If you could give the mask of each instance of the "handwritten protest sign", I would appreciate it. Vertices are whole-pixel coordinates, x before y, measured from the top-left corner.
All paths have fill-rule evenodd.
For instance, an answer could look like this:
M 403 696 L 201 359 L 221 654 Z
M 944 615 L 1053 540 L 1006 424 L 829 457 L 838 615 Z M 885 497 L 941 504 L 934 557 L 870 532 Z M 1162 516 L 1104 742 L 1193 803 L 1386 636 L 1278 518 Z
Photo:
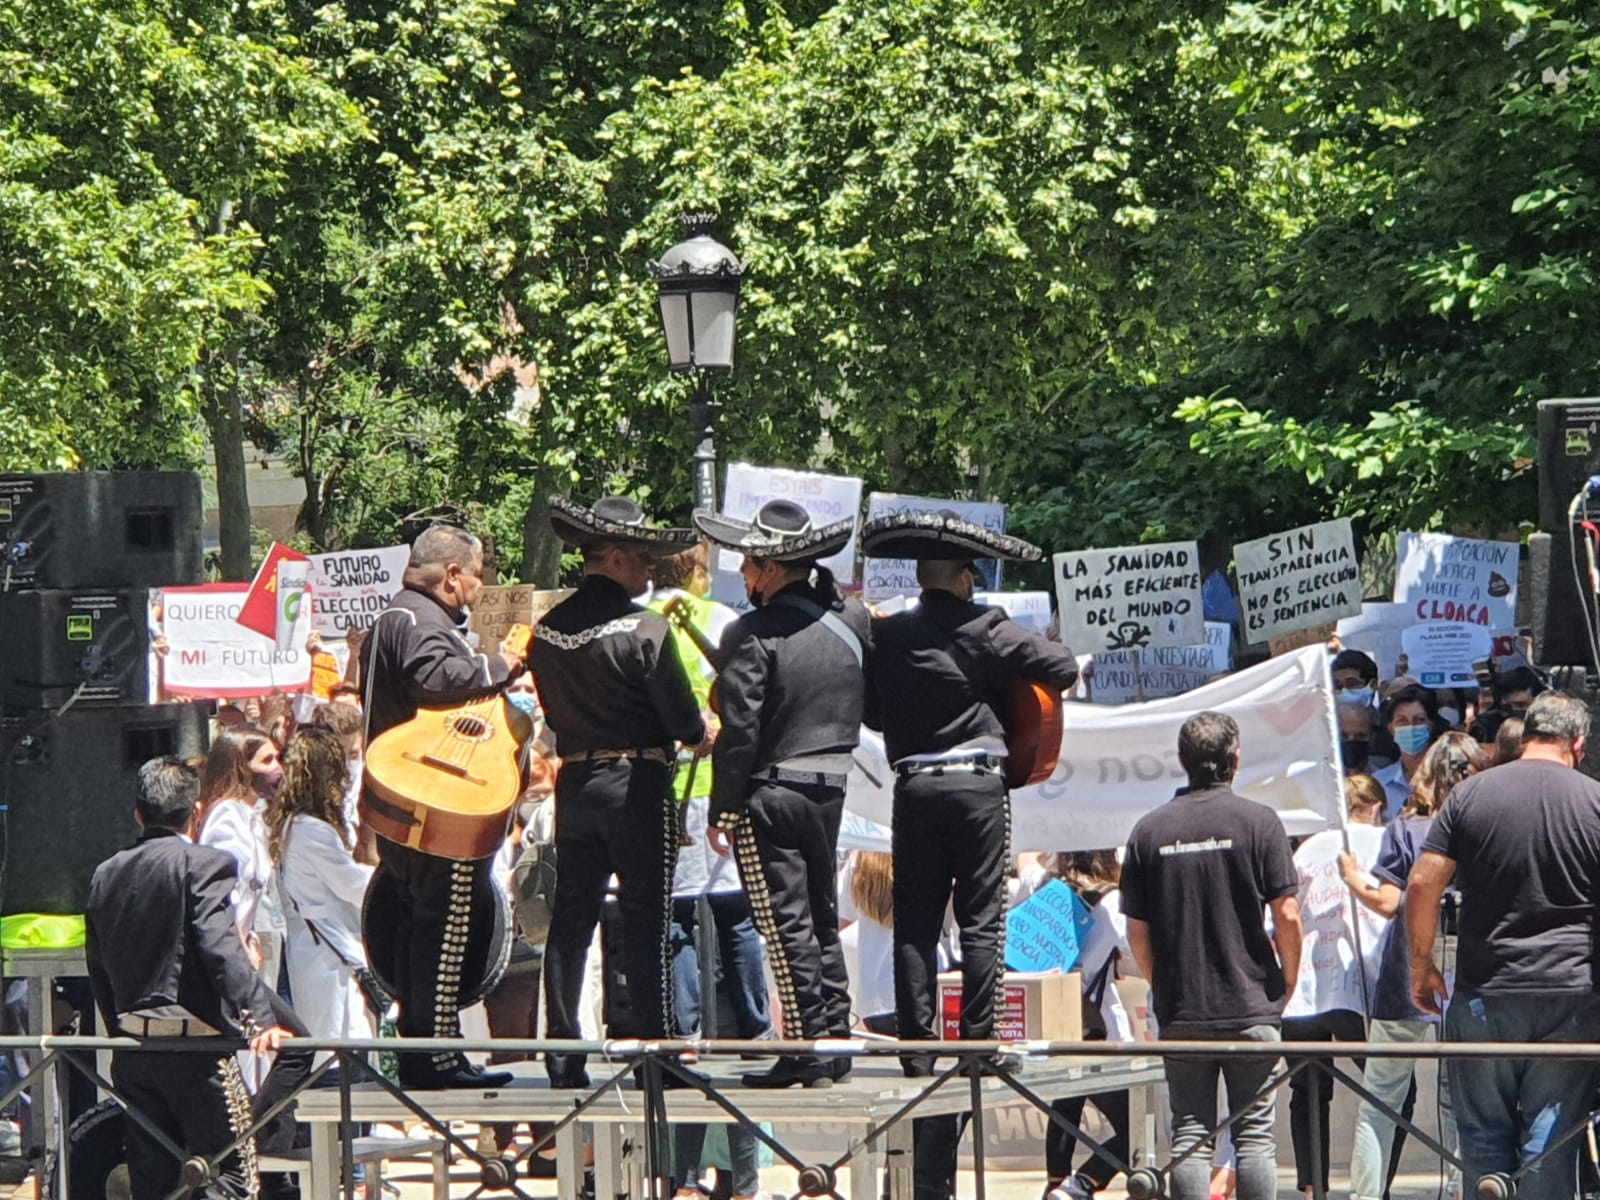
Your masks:
M 723 514 L 742 520 L 752 520 L 766 501 L 785 498 L 799 504 L 819 527 L 860 516 L 862 481 L 858 478 L 763 467 L 740 462 L 728 465 L 725 480 Z M 739 571 L 741 555 L 724 549 L 716 555 L 711 597 L 742 612 L 750 607 Z M 854 535 L 841 551 L 821 561 L 841 584 L 854 582 L 856 540 Z
M 1477 678 L 1473 664 L 1490 656 L 1494 640 L 1489 631 L 1474 625 L 1443 622 L 1430 622 L 1409 627 L 1402 633 L 1402 646 L 1407 659 L 1407 673 L 1425 687 L 1477 687 Z
M 1052 619 L 1049 595 L 1045 592 L 977 592 L 972 599 L 978 604 L 1001 608 L 1007 613 L 1011 620 L 1033 632 L 1044 634 L 1049 630 Z
M 161 590 L 162 630 L 168 649 L 162 661 L 163 689 L 169 696 L 197 698 L 239 698 L 303 690 L 310 684 L 311 660 L 304 647 L 312 629 L 309 609 L 301 605 L 287 647 L 276 651 L 273 638 L 241 626 L 236 619 L 244 604 L 250 585 L 222 583 L 188 587 L 171 587 Z
M 1080 667 L 1092 663 L 1092 679 L 1080 679 L 1079 694 L 1097 704 L 1125 704 L 1140 700 L 1140 680 L 1145 700 L 1177 695 L 1201 686 L 1232 668 L 1232 627 L 1229 623 L 1208 621 L 1204 625 L 1207 642 L 1193 646 L 1165 647 L 1141 654 L 1137 670 L 1133 654 L 1126 651 L 1080 656 Z
M 967 501 L 874 492 L 868 496 L 866 520 L 915 513 L 948 511 L 963 519 L 995 532 L 1004 533 L 1006 526 L 1006 505 L 997 502 Z M 896 595 L 917 595 L 921 590 L 916 578 L 916 564 L 913 559 L 868 558 L 863 563 L 863 599 L 874 602 Z M 980 582 L 984 591 L 997 591 L 1001 585 L 1001 563 L 997 560 L 981 560 L 979 565 L 984 577 Z
M 572 589 L 540 589 L 527 584 L 484 587 L 472 610 L 468 628 L 479 636 L 481 647 L 485 652 L 495 652 L 513 624 L 535 625 L 551 609 L 572 594 Z
M 1344 648 L 1363 651 L 1378 665 L 1379 679 L 1388 679 L 1398 674 L 1397 663 L 1403 651 L 1402 636 L 1404 630 L 1415 623 L 1414 606 L 1401 602 L 1363 602 L 1360 615 L 1339 619 L 1337 633 Z
M 1413 604 L 1416 622 L 1446 622 L 1472 624 L 1495 631 L 1515 629 L 1520 547 L 1516 543 L 1478 540 L 1439 533 L 1404 533 L 1399 534 L 1399 559 L 1395 578 L 1394 601 Z
M 381 548 L 345 551 L 311 555 L 310 581 L 314 630 L 326 638 L 343 638 L 352 631 L 369 628 L 401 588 L 404 571 L 409 561 L 410 549 L 406 545 Z
M 1244 617 L 1244 637 L 1247 642 L 1258 642 L 1360 613 L 1361 589 L 1350 521 L 1342 519 L 1302 527 L 1235 545 L 1234 556 Z
M 1005 965 L 1011 971 L 1038 972 L 1054 970 L 1070 971 L 1077 963 L 1092 922 L 1092 914 L 1069 885 L 1056 878 L 1007 913 Z
M 1078 654 L 1201 644 L 1205 639 L 1198 546 L 1193 541 L 1059 553 L 1053 559 L 1063 641 Z
M 1351 852 L 1364 870 L 1377 861 L 1384 830 L 1374 826 L 1351 825 L 1346 832 L 1330 830 L 1312 836 L 1293 855 L 1300 882 L 1298 897 L 1303 928 L 1299 984 L 1284 1016 L 1307 1016 L 1344 1009 L 1361 1013 L 1368 1010 L 1368 998 L 1374 985 L 1387 921 L 1359 905 L 1355 905 L 1339 871 L 1339 855 L 1348 840 Z
M 1268 645 L 1270 654 L 1275 657 L 1312 645 L 1324 646 L 1336 630 L 1336 623 L 1331 622 L 1311 626 L 1289 633 L 1269 638 Z

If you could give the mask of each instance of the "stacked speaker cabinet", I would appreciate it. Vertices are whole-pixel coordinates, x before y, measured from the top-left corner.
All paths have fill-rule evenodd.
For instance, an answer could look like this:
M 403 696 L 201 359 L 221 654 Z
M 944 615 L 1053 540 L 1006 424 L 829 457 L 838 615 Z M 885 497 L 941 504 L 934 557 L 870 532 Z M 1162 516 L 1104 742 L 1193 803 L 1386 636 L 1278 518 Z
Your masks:
M 1543 666 L 1585 666 L 1596 669 L 1588 631 L 1597 613 L 1595 589 L 1589 566 L 1588 536 L 1580 525 L 1569 522 L 1568 511 L 1573 499 L 1600 470 L 1600 398 L 1546 400 L 1538 403 L 1540 532 L 1529 538 L 1529 589 L 1535 658 Z M 1595 511 L 1600 514 L 1599 496 L 1590 499 Z
M 149 700 L 150 589 L 203 582 L 202 497 L 199 477 L 194 473 L 130 471 L 0 476 L 0 803 L 0 915 L 29 912 L 82 913 L 94 867 L 136 838 L 132 811 L 139 765 L 160 754 L 197 755 L 206 751 L 206 712 L 193 704 L 150 705 Z

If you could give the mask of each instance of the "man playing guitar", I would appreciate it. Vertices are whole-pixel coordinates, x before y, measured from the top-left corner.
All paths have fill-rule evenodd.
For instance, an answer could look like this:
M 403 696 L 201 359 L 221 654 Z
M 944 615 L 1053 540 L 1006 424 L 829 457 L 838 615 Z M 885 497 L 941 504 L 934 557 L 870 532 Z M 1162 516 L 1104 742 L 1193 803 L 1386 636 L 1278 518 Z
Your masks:
M 416 824 L 414 819 L 374 792 L 369 783 L 362 800 L 363 818 L 380 813 L 379 861 L 363 916 L 363 932 L 374 971 L 399 992 L 400 1012 L 397 1028 L 402 1037 L 460 1037 L 458 1012 L 462 997 L 487 974 L 497 908 L 491 858 L 457 859 L 404 844 L 383 833 Z M 378 619 L 366 647 L 368 742 L 415 717 L 419 711 L 498 694 L 523 668 L 514 655 L 477 653 L 467 641 L 468 609 L 484 588 L 482 546 L 477 538 L 453 526 L 434 525 L 415 541 L 400 593 Z M 400 1055 L 400 1081 L 410 1087 L 498 1087 L 510 1081 L 509 1073 L 482 1071 L 459 1053 Z

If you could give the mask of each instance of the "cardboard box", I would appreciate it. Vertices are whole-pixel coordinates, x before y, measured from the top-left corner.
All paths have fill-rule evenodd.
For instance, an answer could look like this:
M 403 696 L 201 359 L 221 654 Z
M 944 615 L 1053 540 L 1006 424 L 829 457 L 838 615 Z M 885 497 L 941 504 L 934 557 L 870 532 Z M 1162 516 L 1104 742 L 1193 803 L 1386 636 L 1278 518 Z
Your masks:
M 1082 1039 L 1083 982 L 1080 971 L 1038 973 L 1006 972 L 993 1036 L 995 1040 L 1015 1041 L 1032 1040 L 1076 1041 Z M 939 974 L 937 982 L 939 1009 L 942 1019 L 942 1038 L 957 1041 L 961 1004 L 961 975 L 957 972 Z

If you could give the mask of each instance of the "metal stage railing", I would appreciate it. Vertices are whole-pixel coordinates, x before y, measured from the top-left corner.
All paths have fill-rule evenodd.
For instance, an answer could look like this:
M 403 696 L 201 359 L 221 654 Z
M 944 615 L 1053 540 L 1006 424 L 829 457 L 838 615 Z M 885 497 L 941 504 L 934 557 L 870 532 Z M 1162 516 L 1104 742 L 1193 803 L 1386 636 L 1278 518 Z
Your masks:
M 610 1182 L 597 1193 L 640 1200 L 666 1200 L 671 1194 L 668 1120 L 737 1123 L 794 1171 L 797 1193 L 840 1200 L 839 1177 L 849 1167 L 858 1200 L 876 1200 L 878 1163 L 887 1162 L 890 1196 L 909 1196 L 910 1122 L 921 1116 L 965 1114 L 973 1133 L 976 1200 L 986 1200 L 984 1145 L 986 1110 L 996 1098 L 1020 1098 L 1127 1172 L 1129 1197 L 1146 1200 L 1167 1196 L 1172 1162 L 1157 1164 L 1150 1139 L 1135 1138 L 1126 1160 L 1112 1154 L 1083 1128 L 1050 1107 L 1052 1099 L 1116 1090 L 1147 1090 L 1160 1082 L 1161 1055 L 1284 1060 L 1261 1094 L 1300 1072 L 1320 1072 L 1379 1108 L 1441 1159 L 1463 1166 L 1437 1139 L 1373 1096 L 1339 1059 L 1600 1059 L 1600 1044 L 1173 1041 L 1128 1044 L 1100 1042 L 951 1042 L 731 1040 L 581 1041 L 514 1039 L 295 1039 L 297 1049 L 333 1053 L 300 1087 L 231 1144 L 206 1158 L 179 1147 L 121 1095 L 95 1064 L 97 1053 L 194 1052 L 197 1040 L 48 1036 L 0 1038 L 0 1052 L 22 1051 L 39 1058 L 0 1099 L 0 1107 L 44 1084 L 63 1110 L 67 1075 L 79 1072 L 114 1099 L 176 1159 L 184 1182 L 168 1200 L 175 1200 L 214 1176 L 217 1166 L 290 1102 L 311 1126 L 314 1199 L 354 1194 L 353 1145 L 357 1121 L 419 1120 L 479 1170 L 468 1199 L 489 1193 L 525 1197 L 514 1166 L 550 1146 L 558 1152 L 561 1197 L 579 1196 L 584 1128 L 627 1126 L 641 1136 L 627 1139 L 631 1175 L 603 1158 L 625 1143 L 596 1136 L 596 1171 Z M 380 1052 L 429 1054 L 443 1050 L 531 1056 L 545 1052 L 590 1055 L 597 1068 L 593 1087 L 568 1092 L 548 1089 L 540 1069 L 526 1067 L 513 1086 L 491 1091 L 408 1091 L 386 1078 L 368 1060 Z M 852 1057 L 862 1067 L 906 1053 L 926 1055 L 935 1045 L 943 1065 L 931 1076 L 907 1079 L 890 1070 L 835 1091 L 770 1092 L 739 1088 L 736 1076 L 715 1071 L 745 1055 L 808 1054 Z M 544 1121 L 550 1126 L 513 1161 L 485 1154 L 451 1127 L 454 1121 Z M 783 1120 L 843 1119 L 858 1127 L 840 1154 L 807 1162 L 780 1138 Z M 1479 1179 L 1476 1200 L 1510 1200 L 1521 1176 L 1593 1123 L 1590 1118 L 1513 1172 Z M 63 1129 L 58 1167 L 52 1174 L 55 1200 L 69 1200 L 71 1159 Z M 223 1051 L 243 1045 L 206 1038 L 205 1048 Z M 313 1087 L 338 1067 L 337 1089 Z M 1311 1151 L 1320 1157 L 1320 1132 L 1312 1126 Z M 1211 1132 L 1213 1137 L 1238 1118 L 1232 1113 Z M 1321 1163 L 1311 1170 L 1321 1200 Z

